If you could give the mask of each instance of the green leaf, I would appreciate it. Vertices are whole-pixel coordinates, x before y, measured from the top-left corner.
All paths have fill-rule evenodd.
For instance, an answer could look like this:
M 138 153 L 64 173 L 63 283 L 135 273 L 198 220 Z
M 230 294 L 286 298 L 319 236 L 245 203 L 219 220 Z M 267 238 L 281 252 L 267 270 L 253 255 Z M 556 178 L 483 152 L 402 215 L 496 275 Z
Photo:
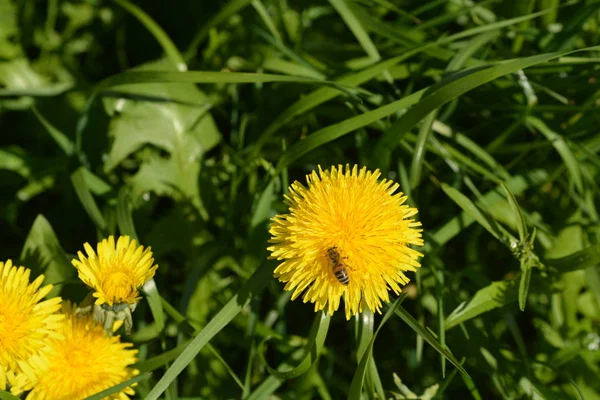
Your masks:
M 264 356 L 264 346 L 268 338 L 260 344 L 258 351 L 260 357 L 270 374 L 279 379 L 285 380 L 297 377 L 305 373 L 317 360 L 323 348 L 326 336 L 329 328 L 330 316 L 321 311 L 316 316 L 311 327 L 303 357 L 301 357 L 301 361 L 296 367 L 289 369 L 285 367 L 275 369 L 269 366 Z
M 519 306 L 522 312 L 525 310 L 526 300 L 531 278 L 532 268 L 534 264 L 533 259 L 528 259 L 524 260 L 521 260 L 521 269 L 522 273 L 520 279 L 518 296 Z
M 469 377 L 469 375 L 459 362 L 446 346 L 442 346 L 428 330 L 403 308 L 400 306 L 395 310 L 395 314 L 399 317 L 414 331 L 435 349 L 440 354 L 446 358 L 451 363 L 463 374 Z M 446 321 L 446 329 L 448 329 L 448 318 Z
M 20 398 L 9 393 L 5 391 L 0 391 L 0 400 L 20 400 Z
M 446 319 L 445 324 L 447 330 L 455 326 L 486 312 L 491 310 L 511 303 L 517 301 L 517 286 L 516 281 L 500 281 L 492 283 L 476 292 L 473 298 L 460 304 Z
M 131 180 L 134 191 L 133 196 L 137 197 L 148 191 L 152 191 L 160 195 L 167 195 L 177 200 L 183 197 L 188 199 L 202 215 L 207 216 L 202 203 L 197 182 L 199 178 L 201 161 L 205 153 L 215 147 L 221 141 L 221 136 L 209 112 L 210 100 L 191 83 L 162 84 L 155 83 L 140 85 L 122 92 L 141 100 L 105 99 L 104 103 L 108 113 L 113 116 L 109 126 L 109 134 L 114 140 L 104 167 L 107 172 L 111 171 L 126 159 L 147 145 L 152 145 L 167 152 L 167 157 L 154 153 L 145 157 L 138 172 Z M 150 68 L 165 68 L 159 63 L 149 63 L 138 69 L 144 71 Z
M 563 273 L 580 270 L 599 265 L 600 263 L 600 243 L 597 244 L 571 254 L 564 257 L 544 260 L 545 265 L 554 269 L 559 273 Z
M 55 285 L 69 280 L 75 278 L 76 274 L 76 270 L 72 265 L 61 246 L 52 227 L 45 217 L 40 214 L 36 218 L 30 230 L 25 242 L 19 261 L 39 274 L 43 273 L 45 277 L 44 283 Z M 53 297 L 60 294 L 62 286 L 55 286 L 48 296 Z
M 282 154 L 276 168 L 277 174 L 303 155 L 320 146 L 336 139 L 348 133 L 370 124 L 399 111 L 417 102 L 422 95 L 424 91 L 422 90 L 387 105 L 329 126 L 321 129 L 308 136 L 307 138 L 295 143 Z
M 444 104 L 475 88 L 500 77 L 537 64 L 571 53 L 550 53 L 537 55 L 529 57 L 505 61 L 496 65 L 475 68 L 453 75 L 430 88 L 428 95 L 397 120 L 378 142 L 371 157 L 372 163 L 386 172 L 389 168 L 391 154 L 397 145 L 401 137 L 432 111 Z M 589 51 L 600 50 L 599 46 L 576 50 L 577 51 Z
M 523 213 L 520 208 L 516 199 L 506 184 L 506 183 L 501 181 L 500 184 L 503 188 L 506 194 L 508 202 L 512 211 L 517 222 L 516 224 L 518 231 L 520 240 L 523 241 L 527 239 L 528 233 L 527 223 Z
M 10 148 L 8 149 L 0 149 L 0 169 L 11 171 L 16 173 L 25 178 L 29 178 L 31 175 L 31 161 L 24 153 L 20 148 Z
M 78 197 L 84 208 L 98 229 L 102 231 L 106 230 L 106 223 L 103 216 L 98 207 L 86 183 L 84 173 L 84 167 L 81 167 L 71 174 L 71 181 Z
M 136 383 L 150 378 L 151 373 L 144 373 L 137 376 L 119 384 L 111 387 L 100 392 L 96 394 L 85 398 L 85 400 L 101 400 L 111 396 L 110 395 L 118 393 L 124 389 Z
M 272 269 L 269 264 L 262 264 L 241 289 L 208 323 L 196 336 L 186 348 L 186 351 L 178 357 L 149 393 L 145 400 L 157 400 L 159 397 L 196 356 L 202 348 L 234 318 L 250 301 L 252 296 L 256 295 L 261 292 L 270 280 L 272 273 Z

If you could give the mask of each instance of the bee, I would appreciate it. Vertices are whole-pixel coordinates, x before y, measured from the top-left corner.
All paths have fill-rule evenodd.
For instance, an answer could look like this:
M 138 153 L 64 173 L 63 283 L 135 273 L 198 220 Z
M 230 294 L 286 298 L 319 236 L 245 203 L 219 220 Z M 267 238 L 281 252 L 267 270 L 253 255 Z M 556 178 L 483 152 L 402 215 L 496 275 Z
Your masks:
M 333 272 L 336 278 L 340 283 L 344 285 L 348 285 L 350 278 L 345 264 L 342 260 L 342 257 L 335 246 L 327 249 L 327 257 L 330 263 L 333 268 Z

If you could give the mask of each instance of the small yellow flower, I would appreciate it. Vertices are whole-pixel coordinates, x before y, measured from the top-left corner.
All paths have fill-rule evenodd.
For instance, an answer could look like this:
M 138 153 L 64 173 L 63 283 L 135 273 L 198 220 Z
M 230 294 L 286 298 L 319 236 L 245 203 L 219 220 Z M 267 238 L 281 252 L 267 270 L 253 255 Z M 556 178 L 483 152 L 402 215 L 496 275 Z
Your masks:
M 30 284 L 29 280 L 31 271 L 24 267 L 17 267 L 12 265 L 12 260 L 5 262 L 0 262 L 0 389 L 5 390 L 8 384 L 14 387 L 20 370 L 20 364 L 24 363 L 32 356 L 43 350 L 48 340 L 62 337 L 59 332 L 64 316 L 55 312 L 61 309 L 61 298 L 57 297 L 43 301 L 42 300 L 52 289 L 52 284 L 40 288 L 45 277 L 41 275 Z
M 131 240 L 129 236 L 120 236 L 115 244 L 115 237 L 111 236 L 98 244 L 96 253 L 88 243 L 83 244 L 88 257 L 86 258 L 81 251 L 77 252 L 79 260 L 73 260 L 72 263 L 78 271 L 78 275 L 81 280 L 95 291 L 93 295 L 96 299 L 95 304 L 100 305 L 105 304 L 109 306 L 118 305 L 123 303 L 132 304 L 136 303 L 140 300 L 138 288 L 153 277 L 158 266 L 153 264 L 154 260 L 150 247 L 137 246 L 136 240 Z
M 137 350 L 131 348 L 133 344 L 120 342 L 120 336 L 105 336 L 102 326 L 95 324 L 91 315 L 75 315 L 75 306 L 66 300 L 63 304 L 63 311 L 67 317 L 62 325 L 63 340 L 48 340 L 47 350 L 39 356 L 33 357 L 24 371 L 33 384 L 33 388 L 26 397 L 27 400 L 77 400 L 85 398 L 123 382 L 139 374 L 139 371 L 128 367 L 137 361 Z M 126 400 L 135 393 L 130 386 L 114 395 L 110 399 Z
M 368 305 L 371 310 L 380 312 L 382 301 L 389 302 L 389 288 L 397 294 L 401 291 L 400 285 L 409 283 L 404 271 L 412 271 L 421 266 L 417 259 L 423 256 L 408 245 L 422 245 L 420 223 L 409 218 L 417 213 L 417 209 L 404 205 L 406 198 L 401 192 L 394 194 L 400 185 L 388 180 L 378 181 L 379 171 L 372 172 L 347 165 L 345 171 L 342 165 L 323 172 L 319 166 L 319 174 L 313 171 L 307 178 L 308 188 L 298 182 L 294 182 L 285 198 L 290 210 L 289 214 L 275 216 L 270 229 L 272 246 L 268 247 L 272 258 L 282 261 L 275 270 L 275 276 L 281 281 L 286 283 L 285 290 L 293 290 L 292 300 L 304 292 L 303 301 L 315 303 L 315 312 L 326 308 L 329 315 L 338 309 L 341 296 L 345 294 L 346 314 L 347 320 Z

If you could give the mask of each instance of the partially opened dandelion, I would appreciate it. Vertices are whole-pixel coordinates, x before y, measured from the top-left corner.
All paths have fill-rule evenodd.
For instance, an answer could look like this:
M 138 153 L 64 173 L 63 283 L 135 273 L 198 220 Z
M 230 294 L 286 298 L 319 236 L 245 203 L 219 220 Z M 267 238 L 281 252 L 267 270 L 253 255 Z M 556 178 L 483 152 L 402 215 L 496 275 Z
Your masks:
M 345 169 L 340 166 L 323 171 L 319 166 L 319 174 L 313 171 L 307 178 L 308 188 L 295 181 L 285 197 L 290 213 L 275 216 L 270 229 L 272 246 L 268 247 L 272 257 L 282 262 L 274 271 L 279 280 L 286 283 L 285 290 L 293 291 L 292 300 L 304 293 L 303 301 L 314 303 L 316 311 L 325 309 L 330 315 L 339 308 L 341 296 L 345 294 L 345 310 L 347 320 L 367 306 L 370 310 L 380 312 L 382 302 L 389 302 L 389 290 L 399 293 L 402 285 L 409 283 L 405 271 L 415 271 L 420 265 L 417 259 L 423 255 L 408 245 L 422 245 L 420 223 L 410 218 L 417 213 L 417 209 L 404 205 L 406 198 L 401 192 L 395 193 L 400 185 L 388 180 L 379 181 L 380 171 L 372 172 L 347 165 Z
M 64 339 L 50 340 L 46 343 L 47 348 L 45 352 L 30 359 L 26 373 L 33 384 L 33 388 L 26 397 L 27 400 L 81 400 L 130 379 L 139 374 L 139 370 L 129 367 L 137 361 L 137 350 L 131 348 L 133 344 L 120 342 L 120 336 L 107 336 L 102 327 L 94 322 L 92 316 L 75 314 L 75 305 L 65 300 L 63 304 L 63 312 L 66 316 L 61 329 Z M 127 387 L 109 398 L 113 399 L 126 400 L 135 393 L 132 387 Z
M 26 388 L 27 382 L 23 380 L 22 369 L 27 367 L 28 360 L 45 349 L 48 340 L 61 338 L 60 329 L 64 315 L 56 313 L 61 307 L 61 297 L 56 297 L 46 300 L 42 300 L 52 290 L 52 285 L 41 286 L 44 279 L 43 275 L 38 276 L 34 281 L 30 283 L 30 270 L 24 267 L 13 266 L 12 261 L 0 262 L 0 390 L 5 390 L 10 386 L 12 392 L 17 393 Z
M 140 299 L 139 288 L 153 277 L 158 266 L 154 264 L 153 254 L 150 247 L 138 246 L 135 240 L 131 240 L 129 236 L 120 236 L 116 242 L 112 235 L 98 244 L 97 252 L 87 243 L 83 244 L 87 257 L 80 251 L 78 255 L 79 260 L 72 260 L 73 264 L 78 271 L 79 278 L 95 291 L 91 294 L 95 300 L 88 308 L 93 308 L 95 320 L 104 323 L 106 332 L 111 334 L 115 320 L 124 320 L 126 329 L 130 330 L 132 322 L 131 315 Z M 82 310 L 87 307 L 82 303 Z

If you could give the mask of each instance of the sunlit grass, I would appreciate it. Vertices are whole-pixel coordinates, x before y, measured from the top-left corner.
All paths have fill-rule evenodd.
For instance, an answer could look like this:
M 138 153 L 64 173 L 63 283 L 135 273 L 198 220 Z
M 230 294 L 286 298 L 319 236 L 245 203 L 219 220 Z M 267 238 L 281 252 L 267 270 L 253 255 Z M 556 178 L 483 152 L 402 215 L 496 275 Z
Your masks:
M 110 235 L 126 235 L 151 248 L 158 268 L 155 277 L 140 288 L 141 301 L 134 310 L 132 334 L 120 333 L 139 350 L 135 391 L 139 398 L 268 399 L 408 398 L 413 393 L 436 399 L 501 398 L 600 399 L 599 363 L 600 273 L 598 197 L 600 137 L 597 118 L 600 1 L 463 1 L 369 0 L 351 1 L 233 0 L 218 2 L 82 2 L 54 0 L 38 4 L 0 0 L 0 153 L 2 257 L 15 259 L 55 286 L 51 293 L 80 304 L 89 292 L 70 263 L 85 242 L 96 243 Z M 409 206 L 418 208 L 425 244 L 418 272 L 407 272 L 410 283 L 377 314 L 367 311 L 348 321 L 340 314 L 314 313 L 312 305 L 296 301 L 272 275 L 278 263 L 268 259 L 270 217 L 288 212 L 283 198 L 291 184 L 315 170 L 345 164 L 364 166 L 399 184 Z M 135 382 L 129 381 L 96 397 L 113 394 Z

